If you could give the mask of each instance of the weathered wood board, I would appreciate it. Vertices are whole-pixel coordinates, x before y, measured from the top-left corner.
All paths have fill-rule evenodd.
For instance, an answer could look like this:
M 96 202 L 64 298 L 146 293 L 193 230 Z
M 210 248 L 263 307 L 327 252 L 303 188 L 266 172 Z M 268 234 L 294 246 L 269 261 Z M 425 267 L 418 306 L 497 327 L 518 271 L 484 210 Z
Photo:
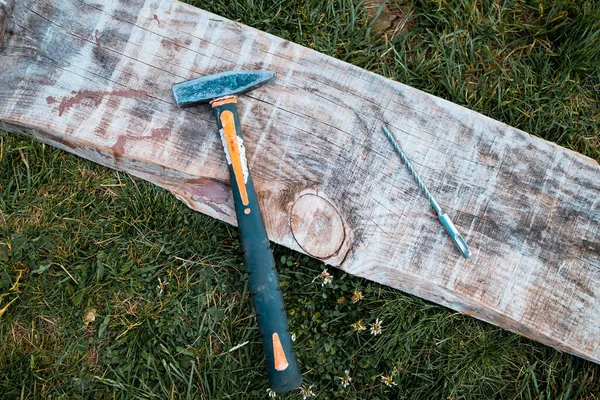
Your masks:
M 141 0 L 2 0 L 3 47 L 0 51 L 0 118 L 10 131 L 30 134 L 44 142 L 112 168 L 126 171 L 170 190 L 193 209 L 235 224 L 225 161 L 210 108 L 177 109 L 169 92 L 172 83 L 226 70 L 268 68 L 278 73 L 276 82 L 242 97 L 239 103 L 246 139 L 247 152 L 271 240 L 321 259 L 348 272 L 408 292 L 596 362 L 600 362 L 600 167 L 592 160 L 451 103 L 284 40 L 175 1 Z M 450 214 L 474 252 L 470 261 L 461 258 L 380 128 L 387 124 L 442 207 Z

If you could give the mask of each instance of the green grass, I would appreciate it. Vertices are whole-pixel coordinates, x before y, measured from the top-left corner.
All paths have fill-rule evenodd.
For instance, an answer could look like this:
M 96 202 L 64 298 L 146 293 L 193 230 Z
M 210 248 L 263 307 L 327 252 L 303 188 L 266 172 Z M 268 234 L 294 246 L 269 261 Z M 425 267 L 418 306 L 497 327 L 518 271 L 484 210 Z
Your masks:
M 266 398 L 267 383 L 256 322 L 252 312 L 236 229 L 189 210 L 162 189 L 67 154 L 21 136 L 4 133 L 0 137 L 0 309 L 7 307 L 0 320 L 0 398 L 170 398 L 229 399 Z M 402 1 L 397 22 L 405 24 L 396 34 L 376 32 L 364 7 L 351 1 L 204 1 L 194 4 L 416 87 L 600 160 L 600 3 L 589 1 L 479 1 Z M 323 286 L 316 278 L 325 266 L 317 261 L 277 246 L 275 250 L 295 343 L 307 384 L 319 398 L 477 399 L 482 398 L 555 399 L 600 399 L 600 367 L 411 296 L 331 269 L 333 283 Z M 383 334 L 354 333 L 349 324 L 362 319 L 367 324 L 383 319 Z M 392 375 L 397 386 L 389 388 L 381 383 L 380 375 Z M 346 389 L 338 378 L 348 369 L 352 380 Z M 364 300 L 354 303 L 350 300 L 355 290 L 363 292 Z M 298 399 L 303 396 L 295 392 L 282 398 Z

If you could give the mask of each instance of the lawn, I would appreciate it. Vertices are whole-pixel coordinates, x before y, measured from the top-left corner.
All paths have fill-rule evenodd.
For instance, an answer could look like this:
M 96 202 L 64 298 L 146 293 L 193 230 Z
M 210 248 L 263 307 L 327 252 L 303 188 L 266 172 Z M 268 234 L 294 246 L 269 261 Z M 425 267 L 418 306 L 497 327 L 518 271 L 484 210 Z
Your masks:
M 251 305 L 236 229 L 190 210 L 164 190 L 123 173 L 113 171 L 19 135 L 0 132 L 0 398 L 238 399 L 267 397 L 268 386 L 256 320 Z M 600 4 L 596 1 L 443 1 L 391 1 L 381 8 L 375 0 L 365 3 L 348 0 L 235 0 L 229 1 L 197 0 L 192 4 L 333 56 L 469 108 L 600 161 Z M 322 262 L 274 245 L 289 319 L 305 380 L 304 389 L 277 398 L 366 399 L 600 399 L 600 367 L 445 308 L 330 268 L 331 283 L 324 283 Z M 379 318 L 382 334 L 373 335 L 370 328 Z

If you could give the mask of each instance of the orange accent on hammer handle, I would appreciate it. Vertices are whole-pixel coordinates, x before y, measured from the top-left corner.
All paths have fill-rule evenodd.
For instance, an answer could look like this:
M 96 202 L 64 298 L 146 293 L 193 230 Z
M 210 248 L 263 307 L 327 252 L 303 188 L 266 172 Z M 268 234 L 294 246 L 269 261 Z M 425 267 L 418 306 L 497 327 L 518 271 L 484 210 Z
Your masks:
M 274 355 L 274 366 L 277 371 L 284 371 L 289 365 L 287 358 L 280 341 L 279 336 L 277 332 L 272 334 L 273 349 Z
M 225 149 L 229 156 L 230 168 L 234 171 L 231 179 L 231 183 L 236 185 L 243 205 L 247 206 L 249 202 L 246 184 L 248 177 L 248 167 L 241 135 L 238 135 L 236 125 L 236 115 L 230 110 L 223 110 L 220 114 L 220 119 L 222 128 L 223 142 Z

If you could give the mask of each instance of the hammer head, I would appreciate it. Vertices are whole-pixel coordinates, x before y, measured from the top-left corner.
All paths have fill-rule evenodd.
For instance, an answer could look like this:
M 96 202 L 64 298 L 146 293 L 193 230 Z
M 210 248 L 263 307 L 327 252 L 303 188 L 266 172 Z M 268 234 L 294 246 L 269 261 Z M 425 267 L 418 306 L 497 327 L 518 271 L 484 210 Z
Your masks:
M 182 107 L 188 107 L 207 102 L 217 98 L 246 93 L 275 79 L 275 72 L 267 70 L 254 70 L 252 71 L 232 71 L 206 76 L 183 82 L 173 85 L 172 90 L 176 104 Z

